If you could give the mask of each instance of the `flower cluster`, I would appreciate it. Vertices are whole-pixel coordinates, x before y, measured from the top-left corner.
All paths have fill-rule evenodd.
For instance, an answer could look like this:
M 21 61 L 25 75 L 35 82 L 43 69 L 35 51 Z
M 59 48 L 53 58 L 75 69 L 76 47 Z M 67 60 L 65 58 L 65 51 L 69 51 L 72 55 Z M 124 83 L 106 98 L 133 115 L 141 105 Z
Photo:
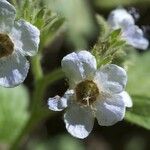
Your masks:
M 124 118 L 125 112 L 126 107 L 131 107 L 132 103 L 131 99 L 127 92 L 124 91 L 125 86 L 127 81 L 127 76 L 126 71 L 122 68 L 114 64 L 110 64 L 103 66 L 99 69 L 97 69 L 96 59 L 90 52 L 83 50 L 85 51 L 75 52 L 69 54 L 62 59 L 62 68 L 69 80 L 69 89 L 65 93 L 63 97 L 56 96 L 48 100 L 49 109 L 56 111 L 61 111 L 65 108 L 68 109 L 64 115 L 64 121 L 67 129 L 69 133 L 75 137 L 80 138 L 84 138 L 88 136 L 92 129 L 94 124 L 94 118 L 96 117 L 100 126 L 109 126 L 114 124 L 119 121 L 120 121 Z
M 16 86 L 24 81 L 27 75 L 29 68 L 29 63 L 26 59 L 25 56 L 33 56 L 37 53 L 40 39 L 39 40 L 40 32 L 35 26 L 34 26 L 28 22 L 24 21 L 26 20 L 21 20 L 15 21 L 16 11 L 14 7 L 10 3 L 5 0 L 0 0 L 0 85 L 6 87 L 12 87 Z
M 145 50 L 146 49 L 148 48 L 149 42 L 144 36 L 143 32 L 136 24 L 135 26 L 135 21 L 131 14 L 128 13 L 125 9 L 121 8 L 114 10 L 110 13 L 110 14 L 108 18 L 108 22 L 111 27 L 113 30 L 121 28 L 122 32 L 122 38 L 127 41 L 128 44 L 136 48 Z
M 132 107 L 132 101 L 130 97 L 125 90 L 124 92 L 127 81 L 127 76 L 126 71 L 122 68 L 114 64 L 108 64 L 97 69 L 97 64 L 96 59 L 91 53 L 85 50 L 81 50 L 83 51 L 70 53 L 62 59 L 62 68 L 69 80 L 69 89 L 65 93 L 63 97 L 57 96 L 48 99 L 48 103 L 49 109 L 56 111 L 61 111 L 67 108 L 67 109 L 64 115 L 64 121 L 67 129 L 69 133 L 75 137 L 83 139 L 87 137 L 93 128 L 95 117 L 101 126 L 109 126 L 114 124 L 120 121 L 124 118 L 125 114 L 126 107 Z M 27 61 L 25 56 L 33 56 L 37 53 L 40 40 L 40 31 L 34 26 L 28 22 L 24 20 L 15 20 L 16 14 L 16 10 L 10 3 L 5 0 L 0 0 L 0 85 L 6 87 L 12 87 L 16 86 L 24 81 L 27 75 L 29 68 L 29 62 Z M 148 48 L 148 40 L 144 38 L 143 32 L 139 27 L 135 25 L 135 22 L 132 16 L 124 9 L 118 9 L 113 11 L 110 15 L 108 19 L 109 24 L 111 25 L 112 29 L 122 28 L 122 36 L 127 42 L 129 44 L 137 48 L 144 49 Z

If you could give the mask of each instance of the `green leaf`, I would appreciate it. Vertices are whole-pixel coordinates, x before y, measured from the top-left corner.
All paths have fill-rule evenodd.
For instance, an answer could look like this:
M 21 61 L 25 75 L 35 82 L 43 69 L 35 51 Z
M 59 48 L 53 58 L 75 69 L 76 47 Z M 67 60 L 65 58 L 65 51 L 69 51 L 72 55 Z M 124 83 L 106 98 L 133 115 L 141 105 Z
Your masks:
M 107 22 L 104 17 L 98 14 L 96 16 L 97 22 L 99 26 L 100 30 L 100 31 L 99 39 L 100 37 L 99 41 L 101 38 L 106 38 L 107 35 L 108 37 L 110 30 L 110 28 Z
M 135 53 L 130 56 L 130 64 L 128 68 L 128 79 L 127 90 L 130 91 L 131 94 L 141 95 L 145 96 L 150 97 L 150 52 L 146 52 L 146 53 L 140 55 L 136 54 Z
M 92 50 L 92 54 L 96 57 L 98 69 L 101 65 L 105 65 L 107 63 L 111 63 L 114 59 L 115 58 L 118 56 L 119 56 L 119 58 L 122 53 L 118 52 L 120 51 L 123 50 L 124 47 L 126 42 L 122 40 L 121 35 L 121 29 L 116 29 L 118 30 L 115 30 L 111 32 L 104 38 L 99 37 L 99 40 L 98 41 L 94 46 Z
M 34 25 L 35 25 L 40 29 L 44 26 L 45 22 L 44 18 L 45 12 L 46 11 L 45 8 L 42 8 L 38 10 L 37 11 L 34 17 Z
M 127 120 L 133 123 L 143 127 L 150 130 L 150 97 L 145 97 L 137 95 L 133 95 L 132 97 L 133 101 L 133 106 L 130 111 L 127 111 L 126 116 L 126 120 Z
M 146 52 L 146 53 L 140 55 L 136 54 L 131 54 L 133 55 L 129 58 L 132 62 L 128 69 L 128 78 L 127 91 L 129 91 L 132 96 L 133 102 L 133 108 L 129 111 L 127 112 L 126 117 L 127 120 L 141 126 L 145 128 L 150 129 L 150 67 L 149 69 L 150 63 L 149 61 L 150 57 L 150 52 Z
M 117 30 L 113 30 L 110 35 L 110 38 L 113 40 L 117 39 L 115 38 L 121 35 L 121 29 L 115 29 Z
M 50 9 L 57 12 L 61 15 L 66 19 L 66 23 L 68 39 L 73 43 L 76 49 L 83 48 L 87 48 L 88 43 L 87 42 L 87 37 L 89 37 L 93 35 L 93 32 L 95 32 L 95 25 L 93 19 L 94 21 L 88 2 L 83 0 L 45 0 L 47 4 L 49 4 Z
M 17 86 L 19 87 L 11 88 L 0 88 L 0 142 L 8 144 L 12 143 L 21 131 L 27 120 L 29 115 L 27 111 L 28 104 L 29 100 L 28 93 L 25 87 L 21 86 Z
M 40 46 L 41 48 L 48 44 L 49 44 L 60 34 L 61 34 L 64 29 L 64 25 L 63 27 L 64 22 L 64 18 L 56 16 L 52 16 L 51 18 L 52 19 L 48 21 L 46 25 L 45 23 L 44 29 L 40 32 L 42 33 L 41 36 L 41 44 Z

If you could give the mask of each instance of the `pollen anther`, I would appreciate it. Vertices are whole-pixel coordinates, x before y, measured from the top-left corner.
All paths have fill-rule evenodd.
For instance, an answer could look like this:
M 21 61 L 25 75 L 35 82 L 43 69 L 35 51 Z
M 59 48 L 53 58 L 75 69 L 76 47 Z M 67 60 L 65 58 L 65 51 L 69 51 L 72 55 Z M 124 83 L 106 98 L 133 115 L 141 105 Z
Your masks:
M 7 34 L 4 34 L 0 33 L 0 58 L 8 56 L 12 54 L 14 50 L 14 45 L 11 39 L 10 38 Z
M 98 96 L 99 96 L 99 90 L 96 84 L 96 83 L 91 80 L 85 80 L 83 81 L 78 84 L 77 85 L 75 89 L 76 98 L 77 102 L 85 106 L 90 106 L 94 102 L 96 101 Z

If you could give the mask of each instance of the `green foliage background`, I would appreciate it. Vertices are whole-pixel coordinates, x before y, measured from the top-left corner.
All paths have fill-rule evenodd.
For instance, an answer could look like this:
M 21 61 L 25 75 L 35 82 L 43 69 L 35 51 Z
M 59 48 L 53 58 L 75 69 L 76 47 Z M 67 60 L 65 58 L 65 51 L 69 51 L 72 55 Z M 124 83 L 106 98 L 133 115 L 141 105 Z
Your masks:
M 81 0 L 28 0 L 21 1 L 17 0 L 12 0 L 12 5 L 13 3 L 17 10 L 17 19 L 22 18 L 30 22 L 39 28 L 41 32 L 41 41 L 38 55 L 30 59 L 31 65 L 31 69 L 25 84 L 12 89 L 0 88 L 0 149 L 22 149 L 25 143 L 25 149 L 46 150 L 76 150 L 74 149 L 82 150 L 92 146 L 91 150 L 103 145 L 101 141 L 105 141 L 104 143 L 114 149 L 132 150 L 138 148 L 138 150 L 149 150 L 149 145 L 148 143 L 150 126 L 150 62 L 150 50 L 140 53 L 136 50 L 124 44 L 126 43 L 120 39 L 120 30 L 117 30 L 111 33 L 107 22 L 106 17 L 109 13 L 111 9 L 122 6 L 125 7 L 130 7 L 134 6 L 138 8 L 140 13 L 147 14 L 150 10 L 150 0 L 95 0 L 91 1 Z M 77 140 L 65 134 L 64 123 L 57 128 L 51 125 L 56 125 L 58 120 L 62 122 L 61 116 L 48 110 L 47 105 L 47 98 L 51 96 L 59 94 L 62 95 L 67 88 L 66 81 L 61 79 L 65 77 L 60 68 L 60 62 L 63 56 L 70 52 L 79 49 L 84 49 L 91 50 L 94 55 L 96 56 L 99 67 L 107 63 L 115 63 L 125 68 L 128 74 L 128 84 L 126 89 L 132 97 L 133 103 L 133 108 L 127 110 L 125 121 L 121 125 L 105 128 L 96 125 L 92 134 L 85 142 Z M 131 131 L 134 130 L 136 134 L 133 133 L 131 135 L 131 141 L 121 141 L 120 134 L 123 136 L 122 140 L 126 139 L 126 129 Z M 150 19 L 149 15 L 145 15 L 138 23 L 148 25 Z M 138 142 L 139 142 L 143 146 L 137 146 Z M 140 138 L 135 138 L 137 133 Z M 119 140 L 114 141 L 114 137 Z M 45 132 L 44 136 L 41 132 Z M 110 135 L 110 139 L 106 137 Z M 59 81 L 63 82 L 61 85 Z

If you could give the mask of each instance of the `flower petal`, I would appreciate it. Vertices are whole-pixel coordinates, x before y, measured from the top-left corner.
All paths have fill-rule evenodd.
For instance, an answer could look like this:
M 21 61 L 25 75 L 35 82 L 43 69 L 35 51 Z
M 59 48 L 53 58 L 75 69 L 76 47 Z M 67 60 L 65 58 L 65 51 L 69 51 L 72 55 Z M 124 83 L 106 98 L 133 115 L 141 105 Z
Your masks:
M 125 86 L 127 82 L 127 76 L 126 71 L 122 68 L 116 65 L 112 64 L 108 65 L 106 65 L 103 67 L 98 71 L 97 72 L 95 77 L 95 81 L 96 79 L 98 83 L 99 81 L 99 85 L 103 87 L 103 90 L 105 90 L 109 92 L 115 93 L 119 93 L 123 91 Z
M 65 108 L 67 107 L 67 99 L 62 97 L 62 98 L 58 96 L 54 96 L 56 97 L 50 98 L 48 100 L 49 109 L 53 110 L 54 111 L 61 111 Z
M 128 44 L 136 48 L 145 50 L 146 49 L 148 48 L 149 42 L 144 36 L 143 32 L 138 26 L 134 25 L 130 25 L 123 30 L 123 35 L 122 35 L 125 40 L 126 40 Z
M 122 9 L 116 9 L 111 12 L 108 18 L 108 22 L 113 30 L 114 29 L 122 28 L 123 22 L 125 22 L 130 25 L 131 25 L 135 24 L 134 17 L 133 19 L 132 15 L 129 14 L 125 9 L 121 8 Z
M 135 25 L 135 23 L 134 19 L 131 14 L 130 14 L 124 9 L 117 9 L 113 11 L 112 11 L 109 16 L 108 18 L 108 22 L 110 25 L 112 29 L 116 29 L 121 28 L 122 30 L 122 35 L 123 39 L 127 41 L 128 44 L 136 48 L 145 50 L 146 49 L 148 48 L 149 42 L 145 37 L 144 38 L 143 32 L 139 27 Z
M 94 117 L 91 110 L 87 108 L 81 108 L 80 106 L 76 105 L 72 105 L 72 107 L 70 107 L 64 115 L 64 120 L 66 127 L 66 128 L 71 135 L 78 138 L 83 139 L 87 137 L 91 131 L 93 127 L 94 123 Z
M 96 112 L 95 113 L 96 117 L 98 121 L 99 125 L 104 126 L 109 126 L 113 125 L 119 121 L 120 121 L 124 118 L 125 112 L 125 104 L 123 98 L 123 96 L 121 95 L 116 94 L 114 95 L 105 96 L 103 99 L 101 99 L 95 103 Z
M 63 97 L 58 96 L 52 97 L 54 98 L 50 98 L 48 99 L 48 103 L 49 109 L 50 109 L 54 111 L 61 111 L 67 107 L 69 103 L 69 101 L 72 97 L 74 93 L 72 90 L 67 90 L 64 95 Z
M 133 106 L 133 103 L 131 98 L 127 92 L 125 91 L 122 92 L 118 95 L 121 95 L 122 96 L 126 107 L 130 107 L 129 108 Z
M 5 32 L 8 33 L 11 29 L 14 23 L 16 11 L 13 5 L 11 5 L 8 1 L 4 0 L 0 0 L 0 31 L 1 33 Z
M 76 52 L 74 52 L 70 54 L 69 54 L 62 59 L 62 63 L 61 61 L 63 71 L 65 72 L 67 77 L 74 83 L 77 83 L 86 78 L 90 77 L 95 73 L 96 67 L 96 62 L 95 58 L 90 52 L 86 51 L 82 51 L 78 52 L 74 53 Z
M 27 22 L 23 20 L 18 20 L 20 21 L 16 21 L 12 30 L 10 34 L 10 36 L 15 45 L 16 46 L 14 47 L 22 52 L 22 54 L 32 56 L 36 54 L 37 53 L 40 40 L 40 33 L 39 29 L 38 29 L 34 26 L 28 22 Z
M 15 53 L 7 57 L 3 58 L 0 59 L 0 85 L 6 87 L 14 87 L 22 83 L 25 79 L 27 75 L 29 68 L 29 64 L 25 57 L 18 53 Z
M 86 51 L 81 51 L 77 53 L 79 59 L 82 63 L 82 65 L 84 69 L 84 74 L 86 78 L 92 78 L 94 75 L 97 68 L 96 59 L 95 58 L 90 52 Z

